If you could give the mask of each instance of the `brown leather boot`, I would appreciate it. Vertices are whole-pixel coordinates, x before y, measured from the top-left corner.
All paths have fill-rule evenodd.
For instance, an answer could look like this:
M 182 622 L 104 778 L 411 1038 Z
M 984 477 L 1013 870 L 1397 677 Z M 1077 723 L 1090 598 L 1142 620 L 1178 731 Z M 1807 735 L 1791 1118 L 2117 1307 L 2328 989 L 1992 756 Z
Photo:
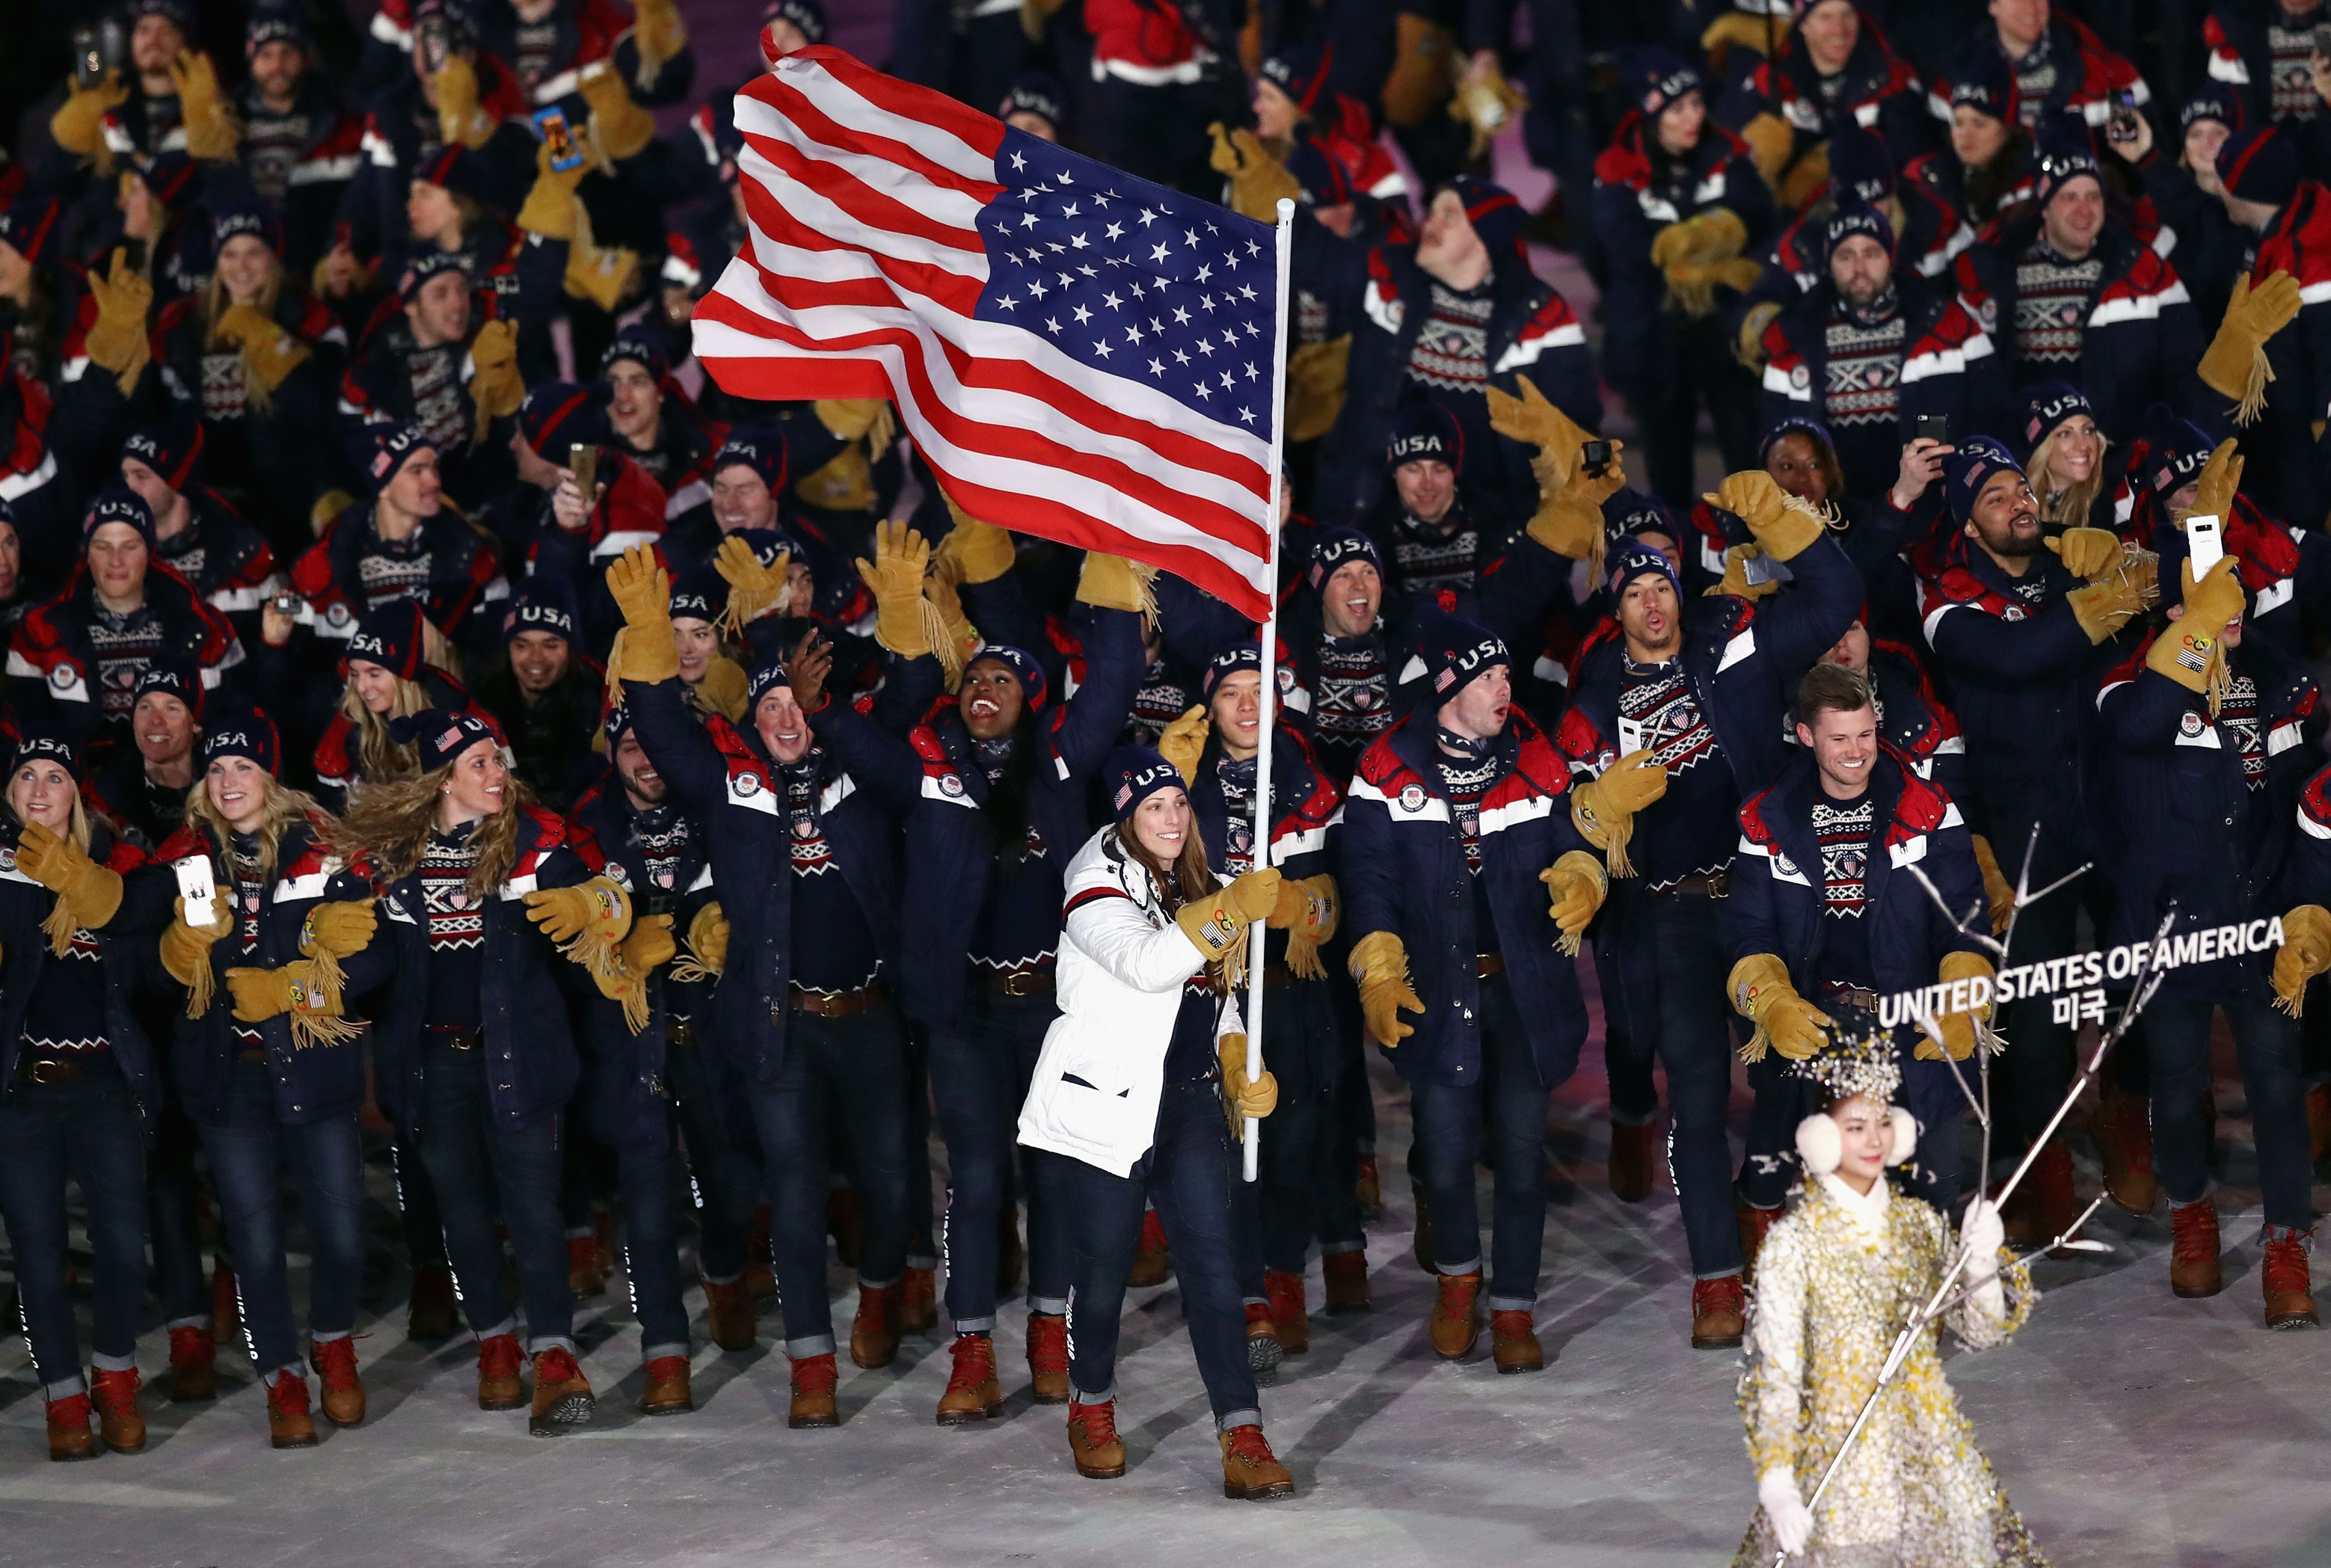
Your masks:
M 645 1383 L 639 1407 L 644 1416 L 658 1417 L 690 1412 L 694 1410 L 690 1387 L 690 1362 L 683 1355 L 658 1357 L 645 1364 Z
M 909 1265 L 903 1276 L 899 1320 L 902 1330 L 927 1334 L 937 1327 L 937 1309 L 935 1269 Z
M 839 1421 L 835 1393 L 837 1373 L 835 1355 L 831 1352 L 792 1360 L 788 1426 L 795 1430 L 836 1427 Z
M 956 1336 L 949 1348 L 954 1362 L 949 1380 L 937 1408 L 937 1423 L 945 1426 L 973 1424 L 1002 1416 L 1004 1407 L 991 1335 L 968 1332 Z
M 2264 1299 L 2266 1327 L 2272 1329 L 2320 1326 L 2312 1296 L 2309 1256 L 2314 1231 L 2269 1226 L 2264 1231 L 2260 1278 Z
M 232 1344 L 236 1341 L 240 1326 L 240 1298 L 234 1274 L 224 1255 L 215 1257 L 212 1284 L 213 1304 L 213 1330 L 214 1341 Z
M 408 1307 L 407 1337 L 421 1341 L 437 1341 L 452 1337 L 457 1327 L 457 1300 L 449 1267 L 442 1263 L 427 1263 L 414 1266 Z
M 1240 1425 L 1218 1435 L 1223 1459 L 1224 1497 L 1236 1500 L 1270 1500 L 1293 1495 L 1294 1487 L 1290 1474 L 1273 1454 L 1259 1425 Z
M 344 1337 L 324 1342 L 310 1342 L 309 1363 L 321 1385 L 320 1405 L 327 1419 L 336 1427 L 352 1427 L 361 1423 L 366 1412 L 366 1394 L 359 1375 L 352 1337 Z
M 863 1229 L 861 1207 L 854 1189 L 845 1185 L 831 1189 L 827 1211 L 828 1230 L 834 1244 L 837 1259 L 846 1268 L 856 1269 L 861 1253 Z
M 519 1409 L 525 1402 L 521 1378 L 525 1355 L 514 1335 L 497 1335 L 479 1342 L 478 1403 L 481 1411 L 498 1411 Z
M 598 1243 L 594 1234 L 568 1236 L 566 1243 L 569 1263 L 570 1289 L 577 1299 L 604 1296 L 606 1292 L 604 1271 L 601 1266 Z
M 895 1358 L 900 1339 L 899 1318 L 902 1285 L 895 1283 L 877 1288 L 861 1285 L 859 1304 L 851 1332 L 849 1345 L 852 1362 L 861 1368 L 874 1369 L 890 1365 Z
M 2074 1174 L 2070 1154 L 2060 1136 L 2043 1148 L 2002 1216 L 2007 1239 L 2023 1246 L 2045 1245 L 2064 1235 L 2082 1212 L 2074 1187 Z
M 1494 1364 L 1499 1374 L 1542 1371 L 1544 1364 L 1543 1350 L 1535 1332 L 1530 1314 L 1526 1310 L 1502 1309 L 1491 1313 Z
M 1259 1386 L 1275 1386 L 1278 1369 L 1285 1355 L 1269 1303 L 1246 1303 L 1245 1309 L 1248 1339 L 1247 1345 L 1250 1367 Z
M 1154 1209 L 1145 1212 L 1136 1258 L 1128 1272 L 1128 1287 L 1144 1288 L 1163 1284 L 1170 1276 L 1172 1271 L 1166 1241 L 1161 1222 Z
M 209 1328 L 196 1324 L 170 1328 L 169 1397 L 173 1403 L 214 1399 L 216 1389 L 215 1369 L 216 1344 Z
M 1729 1348 L 1740 1345 L 1745 1327 L 1745 1294 L 1741 1276 L 1735 1274 L 1693 1283 L 1692 1295 L 1693 1325 L 1690 1343 L 1693 1348 Z
M 2172 1202 L 2170 1212 L 2173 1231 L 2170 1275 L 2173 1293 L 2179 1297 L 2196 1298 L 2213 1297 L 2223 1289 L 2218 1217 L 2213 1200 L 2207 1198 L 2184 1205 Z
M 1306 1354 L 1308 1348 L 1309 1319 L 1306 1306 L 1304 1278 L 1301 1274 L 1266 1270 L 1265 1286 L 1270 1300 L 1270 1313 L 1285 1356 Z
M 278 1449 L 316 1448 L 319 1440 L 312 1417 L 309 1393 L 305 1377 L 295 1371 L 280 1371 L 272 1383 L 267 1386 L 267 1417 L 271 1445 Z
M 2099 1107 L 2091 1128 L 2099 1146 L 2107 1193 L 2115 1204 L 2133 1214 L 2149 1213 L 2158 1200 L 2158 1186 L 2154 1168 L 2148 1100 L 2107 1082 L 2101 1092 Z
M 1068 1331 L 1068 1320 L 1064 1315 L 1031 1313 L 1026 1323 L 1026 1349 L 1034 1403 L 1041 1405 L 1061 1405 L 1070 1400 Z
M 49 1457 L 53 1461 L 68 1461 L 90 1459 L 96 1457 L 96 1440 L 90 1425 L 92 1408 L 88 1393 L 84 1392 L 45 1402 Z
M 1079 1475 L 1089 1478 L 1116 1478 L 1126 1473 L 1126 1450 L 1114 1425 L 1114 1400 L 1087 1404 L 1071 1400 L 1068 1414 L 1068 1431 L 1073 1461 Z
M 534 1436 L 556 1436 L 589 1422 L 595 1410 L 595 1398 L 588 1381 L 570 1350 L 556 1346 L 538 1353 L 534 1358 L 534 1386 L 528 1431 Z
M 1322 1254 L 1322 1269 L 1325 1291 L 1324 1313 L 1332 1316 L 1367 1311 L 1373 1307 L 1365 1251 L 1356 1250 Z
M 708 1333 L 718 1348 L 725 1352 L 741 1352 L 752 1349 L 756 1340 L 756 1324 L 754 1305 L 742 1280 L 717 1282 L 703 1280 L 707 1301 Z
M 1357 1155 L 1355 1185 L 1355 1196 L 1364 1220 L 1372 1221 L 1381 1217 L 1382 1202 L 1381 1184 L 1376 1155 L 1371 1152 Z
M 771 1211 L 769 1204 L 760 1204 L 756 1209 L 745 1240 L 747 1262 L 744 1281 L 748 1297 L 756 1303 L 775 1295 L 775 1283 L 771 1262 L 770 1232 Z
M 94 1370 L 90 1377 L 90 1397 L 99 1414 L 100 1437 L 108 1448 L 119 1453 L 141 1452 L 147 1441 L 146 1424 L 136 1400 L 142 1381 L 135 1368 L 122 1371 Z
M 1436 1353 L 1445 1359 L 1459 1359 L 1470 1354 L 1477 1343 L 1479 1326 L 1476 1303 L 1482 1276 L 1478 1269 L 1461 1275 L 1441 1274 L 1436 1302 L 1430 1317 L 1430 1337 Z
M 1755 1261 L 1765 1236 L 1785 1212 L 1779 1208 L 1766 1209 L 1738 1202 L 1736 1205 L 1736 1218 L 1743 1262 L 1742 1275 L 1744 1281 L 1753 1279 Z
M 1652 1126 L 1649 1124 L 1634 1125 L 1623 1124 L 1614 1119 L 1610 1124 L 1611 1151 L 1608 1164 L 1609 1183 L 1613 1195 L 1627 1203 L 1641 1202 L 1650 1195 L 1652 1183 Z

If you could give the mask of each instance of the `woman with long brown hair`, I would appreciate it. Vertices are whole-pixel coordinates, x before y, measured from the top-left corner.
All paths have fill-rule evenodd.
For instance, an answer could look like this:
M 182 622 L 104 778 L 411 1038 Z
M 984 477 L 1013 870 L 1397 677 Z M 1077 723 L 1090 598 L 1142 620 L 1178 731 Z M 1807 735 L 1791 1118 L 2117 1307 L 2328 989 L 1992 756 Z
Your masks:
M 1250 925 L 1274 908 L 1280 876 L 1273 869 L 1248 871 L 1224 886 L 1213 875 L 1179 771 L 1156 751 L 1128 746 L 1113 755 L 1100 773 L 1116 820 L 1086 841 L 1069 866 L 1058 965 L 1059 1018 L 1050 1027 L 1018 1124 L 1021 1143 L 1045 1153 L 1074 1231 L 1076 1261 L 1070 1311 L 1070 1445 L 1080 1475 L 1121 1477 L 1127 1459 L 1114 1425 L 1114 1373 L 1120 1310 L 1146 1203 L 1155 1205 L 1175 1262 L 1191 1341 L 1216 1420 L 1227 1497 L 1261 1499 L 1292 1494 L 1292 1481 L 1264 1440 L 1232 1253 L 1231 1127 L 1274 1108 L 1277 1087 L 1268 1074 L 1251 1081 L 1235 994 Z
M 625 1003 L 642 993 L 644 974 L 674 952 L 667 917 L 633 922 L 630 895 L 605 876 L 594 877 L 569 842 L 567 823 L 535 804 L 506 764 L 500 737 L 484 721 L 468 714 L 430 708 L 390 722 L 390 738 L 414 750 L 420 773 L 359 791 L 333 840 L 343 853 L 371 861 L 399 974 L 376 1022 L 379 1090 L 391 1113 L 416 1141 L 438 1202 L 462 1307 L 480 1345 L 480 1408 L 513 1410 L 524 1402 L 516 1317 L 504 1288 L 495 1196 L 515 1254 L 535 1373 L 531 1430 L 547 1436 L 591 1419 L 594 1394 L 576 1359 L 566 1239 L 561 1215 L 561 1112 L 576 1085 L 579 1069 L 557 961 L 562 954 L 586 968 L 604 996 Z
M 388 733 L 391 722 L 431 708 L 466 711 L 483 717 L 468 690 L 442 664 L 451 657 L 417 600 L 395 599 L 363 613 L 338 665 L 343 686 L 336 708 L 325 726 L 313 758 L 317 782 L 328 803 L 341 803 L 358 785 L 414 776 L 418 766 L 412 748 L 395 744 Z
M 173 1024 L 171 1078 L 207 1152 L 238 1275 L 239 1300 L 254 1362 L 266 1387 L 270 1440 L 277 1449 L 315 1445 L 307 1372 L 321 1379 L 323 1411 L 335 1426 L 356 1426 L 366 1410 L 351 1338 L 365 1250 L 363 1155 L 358 1114 L 366 1097 L 366 1059 L 347 1003 L 392 978 L 395 959 L 386 944 L 373 942 L 376 920 L 366 868 L 333 851 L 324 841 L 329 821 L 309 796 L 279 784 L 280 744 L 272 721 L 254 709 L 214 718 L 204 730 L 200 779 L 187 800 L 185 825 L 159 851 L 148 876 L 172 880 L 160 867 L 206 860 L 218 894 L 210 907 L 189 909 L 183 897 L 159 946 L 163 966 L 189 994 Z M 286 1219 L 281 1167 L 294 1170 L 310 1250 L 309 1346 L 300 1356 L 285 1258 Z

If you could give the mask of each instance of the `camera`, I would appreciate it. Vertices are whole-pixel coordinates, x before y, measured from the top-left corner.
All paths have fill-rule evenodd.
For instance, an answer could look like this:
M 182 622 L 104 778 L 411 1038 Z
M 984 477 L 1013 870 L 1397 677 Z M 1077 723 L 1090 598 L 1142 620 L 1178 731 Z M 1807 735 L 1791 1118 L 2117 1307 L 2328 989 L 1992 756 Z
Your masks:
M 1592 440 L 1584 443 L 1581 449 L 1581 460 L 1584 471 L 1591 476 L 1601 477 L 1608 470 L 1613 454 L 1613 447 L 1611 442 L 1601 440 Z
M 288 591 L 276 593 L 271 599 L 271 606 L 276 613 L 288 616 L 296 616 L 301 605 L 300 596 L 296 593 Z
M 2129 143 L 2138 139 L 2138 119 L 2133 91 L 2123 90 L 2115 94 L 2107 122 L 2107 138 L 2114 143 Z
M 97 23 L 77 26 L 72 30 L 73 73 L 76 88 L 88 89 L 100 84 L 109 71 L 119 72 L 128 64 L 128 39 L 119 16 L 109 16 Z

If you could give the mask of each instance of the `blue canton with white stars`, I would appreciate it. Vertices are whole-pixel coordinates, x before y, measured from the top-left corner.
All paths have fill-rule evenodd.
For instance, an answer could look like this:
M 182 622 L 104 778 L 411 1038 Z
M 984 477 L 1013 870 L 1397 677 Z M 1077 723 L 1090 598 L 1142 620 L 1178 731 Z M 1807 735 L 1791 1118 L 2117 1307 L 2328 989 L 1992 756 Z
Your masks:
M 975 318 L 1032 331 L 1089 369 L 1155 387 L 1198 413 L 1269 439 L 1276 325 L 1274 229 L 1219 205 L 1166 189 L 1023 133 L 1008 128 L 995 157 L 996 179 L 1005 186 L 975 220 L 989 260 L 990 276 L 975 307 Z

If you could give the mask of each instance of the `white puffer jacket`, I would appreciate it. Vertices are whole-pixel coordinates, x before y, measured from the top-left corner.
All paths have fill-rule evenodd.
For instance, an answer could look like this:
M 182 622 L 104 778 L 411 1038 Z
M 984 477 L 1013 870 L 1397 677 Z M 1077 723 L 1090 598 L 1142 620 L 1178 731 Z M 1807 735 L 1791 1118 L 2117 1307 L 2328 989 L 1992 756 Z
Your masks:
M 1113 825 L 1096 833 L 1073 858 L 1065 876 L 1064 927 L 1055 966 L 1059 1015 L 1048 1031 L 1017 1126 L 1021 1144 L 1076 1158 L 1122 1178 L 1153 1144 L 1166 1058 L 1186 982 L 1202 968 L 1205 958 L 1170 917 L 1146 868 L 1121 848 Z M 1240 1030 L 1236 1003 L 1224 998 L 1215 1036 Z

